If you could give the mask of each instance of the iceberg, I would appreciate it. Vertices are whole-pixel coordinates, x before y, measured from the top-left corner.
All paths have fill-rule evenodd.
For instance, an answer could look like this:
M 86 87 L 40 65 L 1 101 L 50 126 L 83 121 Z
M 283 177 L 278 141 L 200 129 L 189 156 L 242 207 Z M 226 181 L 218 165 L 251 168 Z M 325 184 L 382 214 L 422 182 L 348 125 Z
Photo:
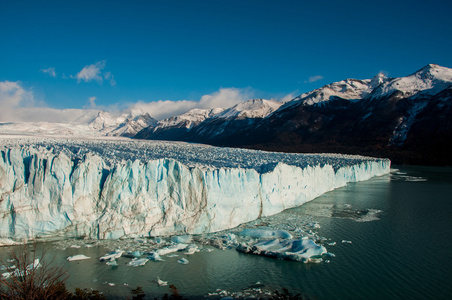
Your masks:
M 189 262 L 186 258 L 182 258 L 178 260 L 178 263 L 183 264 L 188 264 Z
M 150 260 L 146 258 L 135 258 L 131 260 L 128 264 L 128 266 L 136 267 L 141 266 L 143 266 Z
M 239 233 L 240 236 L 244 236 L 258 238 L 273 238 L 292 239 L 292 236 L 288 231 L 284 230 L 262 229 L 264 228 L 248 228 L 246 229 L 245 229 Z
M 20 240 L 67 238 L 116 239 L 132 236 L 141 238 L 163 236 L 180 236 L 216 232 L 233 228 L 261 217 L 273 215 L 311 200 L 324 193 L 347 184 L 390 173 L 390 161 L 386 159 L 334 154 L 302 154 L 280 153 L 172 142 L 145 141 L 118 139 L 71 139 L 59 138 L 0 136 L 0 208 L 3 212 L 0 218 L 0 239 Z
M 79 255 L 69 256 L 67 259 L 67 261 L 74 261 L 83 260 L 90 259 L 90 257 L 88 257 L 82 254 L 77 254 Z
M 292 240 L 285 240 L 275 239 L 273 240 L 266 240 L 260 241 L 252 245 L 242 243 L 237 247 L 237 251 L 281 259 L 303 262 L 321 262 L 321 255 L 327 254 L 326 248 L 320 245 L 318 245 L 313 241 L 308 239 Z
M 107 254 L 106 254 L 98 259 L 101 261 L 112 261 L 120 257 L 121 257 L 124 252 L 124 251 L 118 249 L 118 250 L 113 251 Z

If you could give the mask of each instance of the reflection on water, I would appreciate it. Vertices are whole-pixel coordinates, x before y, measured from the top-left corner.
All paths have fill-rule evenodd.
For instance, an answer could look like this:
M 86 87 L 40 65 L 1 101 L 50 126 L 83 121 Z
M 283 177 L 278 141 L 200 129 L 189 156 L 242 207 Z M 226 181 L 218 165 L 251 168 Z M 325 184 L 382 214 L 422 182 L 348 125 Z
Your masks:
M 193 298 L 220 298 L 224 296 L 243 297 L 247 295 L 268 296 L 270 292 L 286 288 L 294 294 L 298 293 L 319 299 L 372 299 L 393 298 L 412 299 L 444 299 L 452 297 L 452 260 L 450 253 L 452 242 L 449 238 L 452 225 L 452 168 L 399 167 L 387 175 L 364 182 L 350 184 L 346 187 L 330 192 L 300 207 L 288 210 L 274 216 L 264 218 L 225 232 L 193 237 L 193 242 L 199 246 L 200 251 L 190 255 L 182 251 L 161 257 L 166 261 L 150 261 L 141 267 L 131 267 L 127 265 L 132 258 L 122 257 L 117 260 L 118 266 L 112 267 L 98 260 L 102 255 L 118 248 L 124 250 L 145 252 L 170 242 L 170 238 L 158 239 L 135 239 L 116 241 L 88 241 L 72 240 L 46 244 L 57 262 L 69 271 L 68 288 L 72 290 L 76 287 L 99 289 L 111 297 L 123 298 L 130 297 L 130 290 L 141 285 L 147 296 L 161 296 L 168 291 L 168 287 L 158 285 L 158 278 L 176 286 L 182 295 Z M 287 230 L 296 238 L 307 236 L 325 246 L 332 255 L 328 260 L 318 264 L 306 264 L 246 254 L 237 252 L 228 238 L 248 227 L 268 227 Z M 66 257 L 82 253 L 92 259 L 68 262 Z M 188 259 L 188 264 L 177 263 L 182 258 Z M 1 249 L 0 254 L 4 257 L 6 249 Z

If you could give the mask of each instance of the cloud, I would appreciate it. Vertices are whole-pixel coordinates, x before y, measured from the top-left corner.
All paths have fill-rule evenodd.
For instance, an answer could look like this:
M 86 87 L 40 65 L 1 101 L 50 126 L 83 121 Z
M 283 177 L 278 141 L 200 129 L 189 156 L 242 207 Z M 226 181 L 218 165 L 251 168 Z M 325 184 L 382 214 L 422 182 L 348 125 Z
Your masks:
M 17 119 L 16 109 L 22 107 L 32 106 L 36 103 L 32 92 L 26 90 L 22 87 L 20 82 L 2 81 L 4 82 L 0 82 L 0 122 L 11 122 Z
M 90 97 L 89 99 L 90 105 L 91 108 L 95 108 L 96 106 L 96 102 L 95 104 L 96 97 L 92 96 L 94 97 Z
M 41 69 L 40 71 L 45 74 L 47 74 L 52 77 L 56 77 L 57 75 L 56 71 L 54 67 L 50 67 L 46 69 Z
M 100 84 L 103 82 L 102 69 L 104 69 L 106 64 L 105 60 L 103 61 L 97 62 L 97 63 L 85 66 L 75 77 L 76 78 L 78 83 L 81 81 L 88 82 L 95 80 L 96 81 Z
M 315 75 L 317 76 L 310 76 L 307 82 L 306 80 L 305 83 L 311 83 L 322 80 L 323 78 L 324 80 L 324 77 L 320 75 Z
M 179 115 L 195 108 L 201 108 L 208 109 L 220 107 L 223 108 L 228 108 L 236 104 L 253 98 L 253 92 L 249 89 L 227 88 L 221 88 L 220 90 L 208 95 L 203 95 L 198 101 L 190 100 L 181 100 L 177 101 L 167 100 L 161 100 L 147 103 L 142 101 L 130 105 L 129 110 L 134 113 L 149 113 L 154 119 L 161 120 L 173 116 Z
M 77 79 L 78 84 L 82 81 L 86 82 L 97 81 L 98 84 L 102 84 L 104 80 L 109 81 L 111 86 L 116 86 L 116 81 L 113 76 L 111 72 L 104 72 L 103 70 L 106 66 L 106 61 L 104 60 L 93 64 L 85 66 L 83 69 L 74 76 L 70 77 Z

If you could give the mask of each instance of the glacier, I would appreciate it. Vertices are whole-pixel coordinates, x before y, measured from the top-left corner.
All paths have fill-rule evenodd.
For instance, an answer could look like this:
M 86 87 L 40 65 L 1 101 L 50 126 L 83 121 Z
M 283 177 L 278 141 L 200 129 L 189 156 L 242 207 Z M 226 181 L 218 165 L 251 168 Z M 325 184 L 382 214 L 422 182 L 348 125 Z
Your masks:
M 334 154 L 294 154 L 219 147 L 178 142 L 144 141 L 116 138 L 64 138 L 2 135 L 0 139 L 0 239 L 19 241 L 67 238 L 113 239 L 138 236 L 146 237 L 210 233 L 232 228 L 261 217 L 272 215 L 307 202 L 326 192 L 350 183 L 389 173 L 390 161 L 386 159 Z

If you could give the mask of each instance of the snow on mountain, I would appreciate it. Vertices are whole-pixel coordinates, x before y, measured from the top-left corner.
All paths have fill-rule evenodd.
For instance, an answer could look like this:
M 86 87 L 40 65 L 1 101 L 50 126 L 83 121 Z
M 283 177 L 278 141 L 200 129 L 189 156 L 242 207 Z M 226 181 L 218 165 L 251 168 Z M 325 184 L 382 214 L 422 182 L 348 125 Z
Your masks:
M 157 121 L 148 114 L 136 115 L 129 113 L 125 113 L 118 116 L 104 111 L 100 111 L 95 119 L 88 124 L 90 128 L 99 132 L 105 135 L 112 136 L 128 136 L 130 137 L 135 135 L 144 128 L 155 125 Z
M 214 118 L 225 119 L 229 119 L 236 118 L 234 119 L 257 118 L 263 118 L 275 111 L 283 104 L 275 101 L 260 99 L 252 99 L 247 101 L 237 104 L 232 107 L 227 109 L 220 113 L 215 115 Z
M 422 95 L 426 94 L 430 95 L 434 95 L 452 85 L 452 69 L 433 64 L 429 64 L 415 73 L 405 77 L 395 78 L 384 82 L 376 88 L 372 94 L 372 98 L 387 96 L 397 91 L 402 92 L 403 97 L 409 97 L 415 95 Z
M 22 134 L 26 135 L 33 134 L 49 135 L 89 137 L 106 135 L 111 136 L 124 136 L 131 137 L 135 135 L 142 129 L 155 124 L 157 122 L 147 114 L 138 115 L 128 114 L 115 115 L 104 111 L 89 110 L 67 110 L 68 112 L 63 111 L 59 114 L 67 116 L 66 121 L 54 122 L 20 122 L 0 123 L 0 134 Z M 83 111 L 87 112 L 84 114 L 80 114 Z
M 353 100 L 354 99 L 360 99 L 371 92 L 373 85 L 380 80 L 384 82 L 387 79 L 377 74 L 378 78 L 377 80 L 364 80 L 348 79 L 337 82 L 332 83 L 310 92 L 302 94 L 286 104 L 289 106 L 296 104 L 311 105 L 331 100 L 333 96 L 334 97 L 339 97 L 343 99 Z
M 235 227 L 260 217 L 275 214 L 285 209 L 300 205 L 326 192 L 353 182 L 388 173 L 390 166 L 389 160 L 355 156 L 327 154 L 296 154 L 276 153 L 172 142 L 138 141 L 117 138 L 85 140 L 81 139 L 26 137 L 28 138 L 0 136 L 0 208 L 3 213 L 0 219 L 0 238 L 9 238 L 15 240 L 41 238 L 80 238 L 115 239 L 127 236 L 157 236 L 207 233 Z
M 191 129 L 192 127 L 197 125 L 205 120 L 222 112 L 225 109 L 219 108 L 212 109 L 193 109 L 183 114 L 178 116 L 174 116 L 158 122 L 155 129 L 158 129 L 172 127 L 183 127 L 187 129 Z
M 374 78 L 362 80 L 352 79 L 348 79 L 326 85 L 320 88 L 307 93 L 302 94 L 287 103 L 284 107 L 290 107 L 296 105 L 312 105 L 325 102 L 334 99 L 334 97 L 350 100 L 360 100 L 368 97 L 375 98 L 380 98 L 388 96 L 396 92 L 400 92 L 401 97 L 407 97 L 426 94 L 434 95 L 452 85 L 452 69 L 440 66 L 434 64 L 430 64 L 411 75 L 405 77 L 395 78 L 389 78 L 381 73 L 377 74 Z

